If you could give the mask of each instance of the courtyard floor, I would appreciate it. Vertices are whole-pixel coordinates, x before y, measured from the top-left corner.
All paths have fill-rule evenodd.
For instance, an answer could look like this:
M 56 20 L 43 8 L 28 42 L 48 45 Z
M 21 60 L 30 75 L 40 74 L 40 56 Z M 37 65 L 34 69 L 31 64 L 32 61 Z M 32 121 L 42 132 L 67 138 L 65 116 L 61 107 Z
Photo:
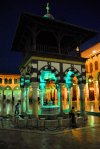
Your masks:
M 3 149 L 45 149 L 87 149 L 100 149 L 100 117 L 96 116 L 90 116 L 89 114 L 87 122 L 80 126 L 75 126 L 75 125 L 65 128 L 63 127 L 55 129 L 47 129 L 43 130 L 39 129 L 35 129 L 31 130 L 27 129 L 20 129 L 15 127 L 10 119 L 5 118 L 2 122 L 0 119 L 0 148 Z

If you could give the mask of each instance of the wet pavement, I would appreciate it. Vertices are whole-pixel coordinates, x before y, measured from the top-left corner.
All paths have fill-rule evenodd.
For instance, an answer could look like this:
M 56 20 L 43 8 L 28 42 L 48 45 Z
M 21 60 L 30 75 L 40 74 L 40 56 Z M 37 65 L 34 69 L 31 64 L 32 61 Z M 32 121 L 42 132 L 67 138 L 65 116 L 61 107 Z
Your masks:
M 65 128 L 63 127 L 55 129 L 47 129 L 43 130 L 39 129 L 31 129 L 33 130 L 25 129 L 20 129 L 15 127 L 10 118 L 3 118 L 3 120 L 0 120 L 0 149 L 42 149 L 84 149 L 100 149 L 100 117 L 96 116 L 88 116 L 88 120 L 82 126 L 78 126 L 74 125 L 70 127 Z

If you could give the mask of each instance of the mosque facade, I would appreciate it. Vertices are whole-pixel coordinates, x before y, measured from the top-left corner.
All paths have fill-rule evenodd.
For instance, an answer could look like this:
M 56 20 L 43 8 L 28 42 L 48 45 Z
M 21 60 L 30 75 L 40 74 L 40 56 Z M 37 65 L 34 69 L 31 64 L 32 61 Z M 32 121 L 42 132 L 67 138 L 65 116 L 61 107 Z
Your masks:
M 54 19 L 54 18 L 49 12 L 49 6 L 47 3 L 47 13 L 44 17 L 33 14 L 22 12 L 19 19 L 15 34 L 12 44 L 11 51 L 21 52 L 23 57 L 22 63 L 20 64 L 19 69 L 21 74 L 20 78 L 21 100 L 21 109 L 22 113 L 28 113 L 29 109 L 29 94 L 31 90 L 32 109 L 32 113 L 33 117 L 38 117 L 38 101 L 40 101 L 41 110 L 43 110 L 44 102 L 51 103 L 58 106 L 61 114 L 63 113 L 63 109 L 68 109 L 68 111 L 71 109 L 72 105 L 76 105 L 76 110 L 80 110 L 81 116 L 84 116 L 85 106 L 84 88 L 86 83 L 85 63 L 88 58 L 81 57 L 81 44 L 87 41 L 98 34 L 98 32 L 78 26 L 67 23 L 62 19 L 59 21 Z

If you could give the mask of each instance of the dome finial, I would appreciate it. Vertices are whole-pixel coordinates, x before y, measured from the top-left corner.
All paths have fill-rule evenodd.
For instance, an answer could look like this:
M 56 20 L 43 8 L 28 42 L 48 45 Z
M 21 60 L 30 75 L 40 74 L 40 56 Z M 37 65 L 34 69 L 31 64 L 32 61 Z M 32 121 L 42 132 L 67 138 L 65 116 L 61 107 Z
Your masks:
M 49 3 L 48 1 L 47 5 L 46 10 L 47 8 L 47 14 L 46 14 L 43 16 L 49 18 L 54 19 L 54 17 L 50 14 L 49 13 L 49 8 L 50 10 Z
M 47 14 L 49 14 L 49 8 L 50 10 L 49 3 L 48 1 L 47 5 L 46 10 L 47 8 Z

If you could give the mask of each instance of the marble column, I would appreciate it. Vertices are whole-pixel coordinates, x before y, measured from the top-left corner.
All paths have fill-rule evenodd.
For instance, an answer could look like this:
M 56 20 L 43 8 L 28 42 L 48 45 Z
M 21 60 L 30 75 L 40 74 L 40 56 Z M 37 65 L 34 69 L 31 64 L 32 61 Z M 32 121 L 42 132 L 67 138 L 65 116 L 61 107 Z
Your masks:
M 85 107 L 84 100 L 85 102 L 84 93 L 84 85 L 86 84 L 81 84 L 79 85 L 80 89 L 80 115 L 83 116 L 84 116 L 85 112 Z
M 28 114 L 29 110 L 29 87 L 26 87 L 26 111 Z
M 79 86 L 77 84 L 76 88 L 76 92 L 77 100 L 77 110 L 81 110 L 80 109 L 79 106 L 80 108 L 79 103 L 80 94 L 79 91 Z
M 71 109 L 71 94 L 70 96 L 71 93 L 70 92 L 71 88 L 69 86 L 68 90 L 69 94 L 69 112 Z
M 43 89 L 41 89 L 41 109 L 43 106 Z
M 63 112 L 62 99 L 62 90 L 63 84 L 61 83 L 59 83 L 60 89 L 60 111 L 61 115 Z
M 33 118 L 38 118 L 38 101 L 37 94 L 38 82 L 34 83 L 33 82 L 31 83 L 32 87 L 32 114 Z
M 26 112 L 26 88 L 21 88 L 21 113 L 24 114 L 22 113 Z
M 66 103 L 67 105 L 66 101 L 67 97 L 67 93 L 66 95 L 67 91 L 65 87 L 64 90 L 64 109 L 67 109 Z
M 88 107 L 89 95 L 88 83 L 86 83 L 85 92 L 85 111 L 88 111 Z
M 96 113 L 99 109 L 98 102 L 98 83 L 95 79 L 94 84 L 94 90 L 95 102 L 95 111 Z

